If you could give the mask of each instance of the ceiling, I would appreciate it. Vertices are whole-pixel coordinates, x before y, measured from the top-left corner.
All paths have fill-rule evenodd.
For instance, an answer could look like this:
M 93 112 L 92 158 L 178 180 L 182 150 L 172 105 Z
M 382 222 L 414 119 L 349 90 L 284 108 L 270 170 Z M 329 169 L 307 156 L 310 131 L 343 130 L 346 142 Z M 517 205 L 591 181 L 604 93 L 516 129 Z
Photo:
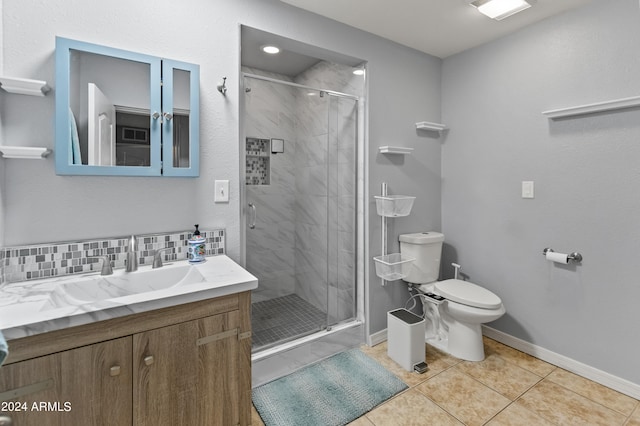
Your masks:
M 329 18 L 438 57 L 443 58 L 477 46 L 511 33 L 543 19 L 586 4 L 593 0 L 536 0 L 532 7 L 501 21 L 496 21 L 486 17 L 469 4 L 471 0 L 296 0 L 280 0 L 283 2 Z
M 344 55 L 274 34 L 245 26 L 241 26 L 241 62 L 244 66 L 285 75 L 293 78 L 318 62 L 323 60 L 355 67 L 362 64 L 363 60 Z M 276 45 L 282 50 L 278 55 L 265 54 L 261 48 L 266 45 Z

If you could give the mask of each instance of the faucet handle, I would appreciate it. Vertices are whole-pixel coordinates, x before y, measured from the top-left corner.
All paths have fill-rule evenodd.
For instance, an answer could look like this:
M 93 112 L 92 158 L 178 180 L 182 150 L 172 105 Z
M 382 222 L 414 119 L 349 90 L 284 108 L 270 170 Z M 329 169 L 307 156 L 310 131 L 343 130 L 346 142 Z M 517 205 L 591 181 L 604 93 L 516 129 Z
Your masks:
M 172 247 L 168 247 L 166 248 L 156 249 L 154 256 L 152 268 L 154 269 L 159 268 L 163 266 L 163 263 L 161 253 L 165 251 L 173 249 Z
M 110 259 L 108 255 L 100 255 L 96 256 L 89 256 L 88 259 L 93 259 L 91 258 L 100 259 L 104 262 L 102 262 L 101 275 L 111 275 L 113 274 L 113 270 L 111 264 Z

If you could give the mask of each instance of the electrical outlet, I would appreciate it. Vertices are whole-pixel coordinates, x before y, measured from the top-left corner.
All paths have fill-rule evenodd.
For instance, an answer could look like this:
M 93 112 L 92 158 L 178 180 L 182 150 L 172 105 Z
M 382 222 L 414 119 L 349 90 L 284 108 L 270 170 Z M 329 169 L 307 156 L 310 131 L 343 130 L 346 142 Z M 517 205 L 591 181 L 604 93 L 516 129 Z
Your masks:
M 214 187 L 215 189 L 214 202 L 219 203 L 225 202 L 229 202 L 229 180 L 215 180 Z

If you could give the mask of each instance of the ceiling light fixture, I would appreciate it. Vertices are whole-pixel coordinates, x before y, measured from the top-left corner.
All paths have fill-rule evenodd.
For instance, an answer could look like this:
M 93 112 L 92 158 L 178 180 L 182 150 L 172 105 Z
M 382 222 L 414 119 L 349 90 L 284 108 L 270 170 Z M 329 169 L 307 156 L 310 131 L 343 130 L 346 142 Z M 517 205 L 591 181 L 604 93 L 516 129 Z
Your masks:
M 365 74 L 365 73 L 364 69 L 355 69 L 353 72 L 354 75 L 360 76 Z
M 267 46 L 262 46 L 263 53 L 264 52 L 270 54 L 277 54 L 280 52 L 280 48 L 276 47 L 278 46 L 269 45 L 265 45 Z
M 479 12 L 495 20 L 501 20 L 521 11 L 531 7 L 531 4 L 524 0 L 476 0 L 470 3 L 470 4 L 478 9 Z

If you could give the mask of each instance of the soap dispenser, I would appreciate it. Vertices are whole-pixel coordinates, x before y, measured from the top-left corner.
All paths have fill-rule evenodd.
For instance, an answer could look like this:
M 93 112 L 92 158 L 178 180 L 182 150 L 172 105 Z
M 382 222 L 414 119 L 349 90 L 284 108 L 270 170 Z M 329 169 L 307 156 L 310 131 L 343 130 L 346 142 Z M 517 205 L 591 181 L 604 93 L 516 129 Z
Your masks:
M 199 225 L 195 224 L 195 230 L 192 236 L 188 241 L 188 259 L 189 263 L 200 263 L 205 261 L 205 255 L 206 251 L 205 238 L 200 235 L 200 231 L 198 229 Z

